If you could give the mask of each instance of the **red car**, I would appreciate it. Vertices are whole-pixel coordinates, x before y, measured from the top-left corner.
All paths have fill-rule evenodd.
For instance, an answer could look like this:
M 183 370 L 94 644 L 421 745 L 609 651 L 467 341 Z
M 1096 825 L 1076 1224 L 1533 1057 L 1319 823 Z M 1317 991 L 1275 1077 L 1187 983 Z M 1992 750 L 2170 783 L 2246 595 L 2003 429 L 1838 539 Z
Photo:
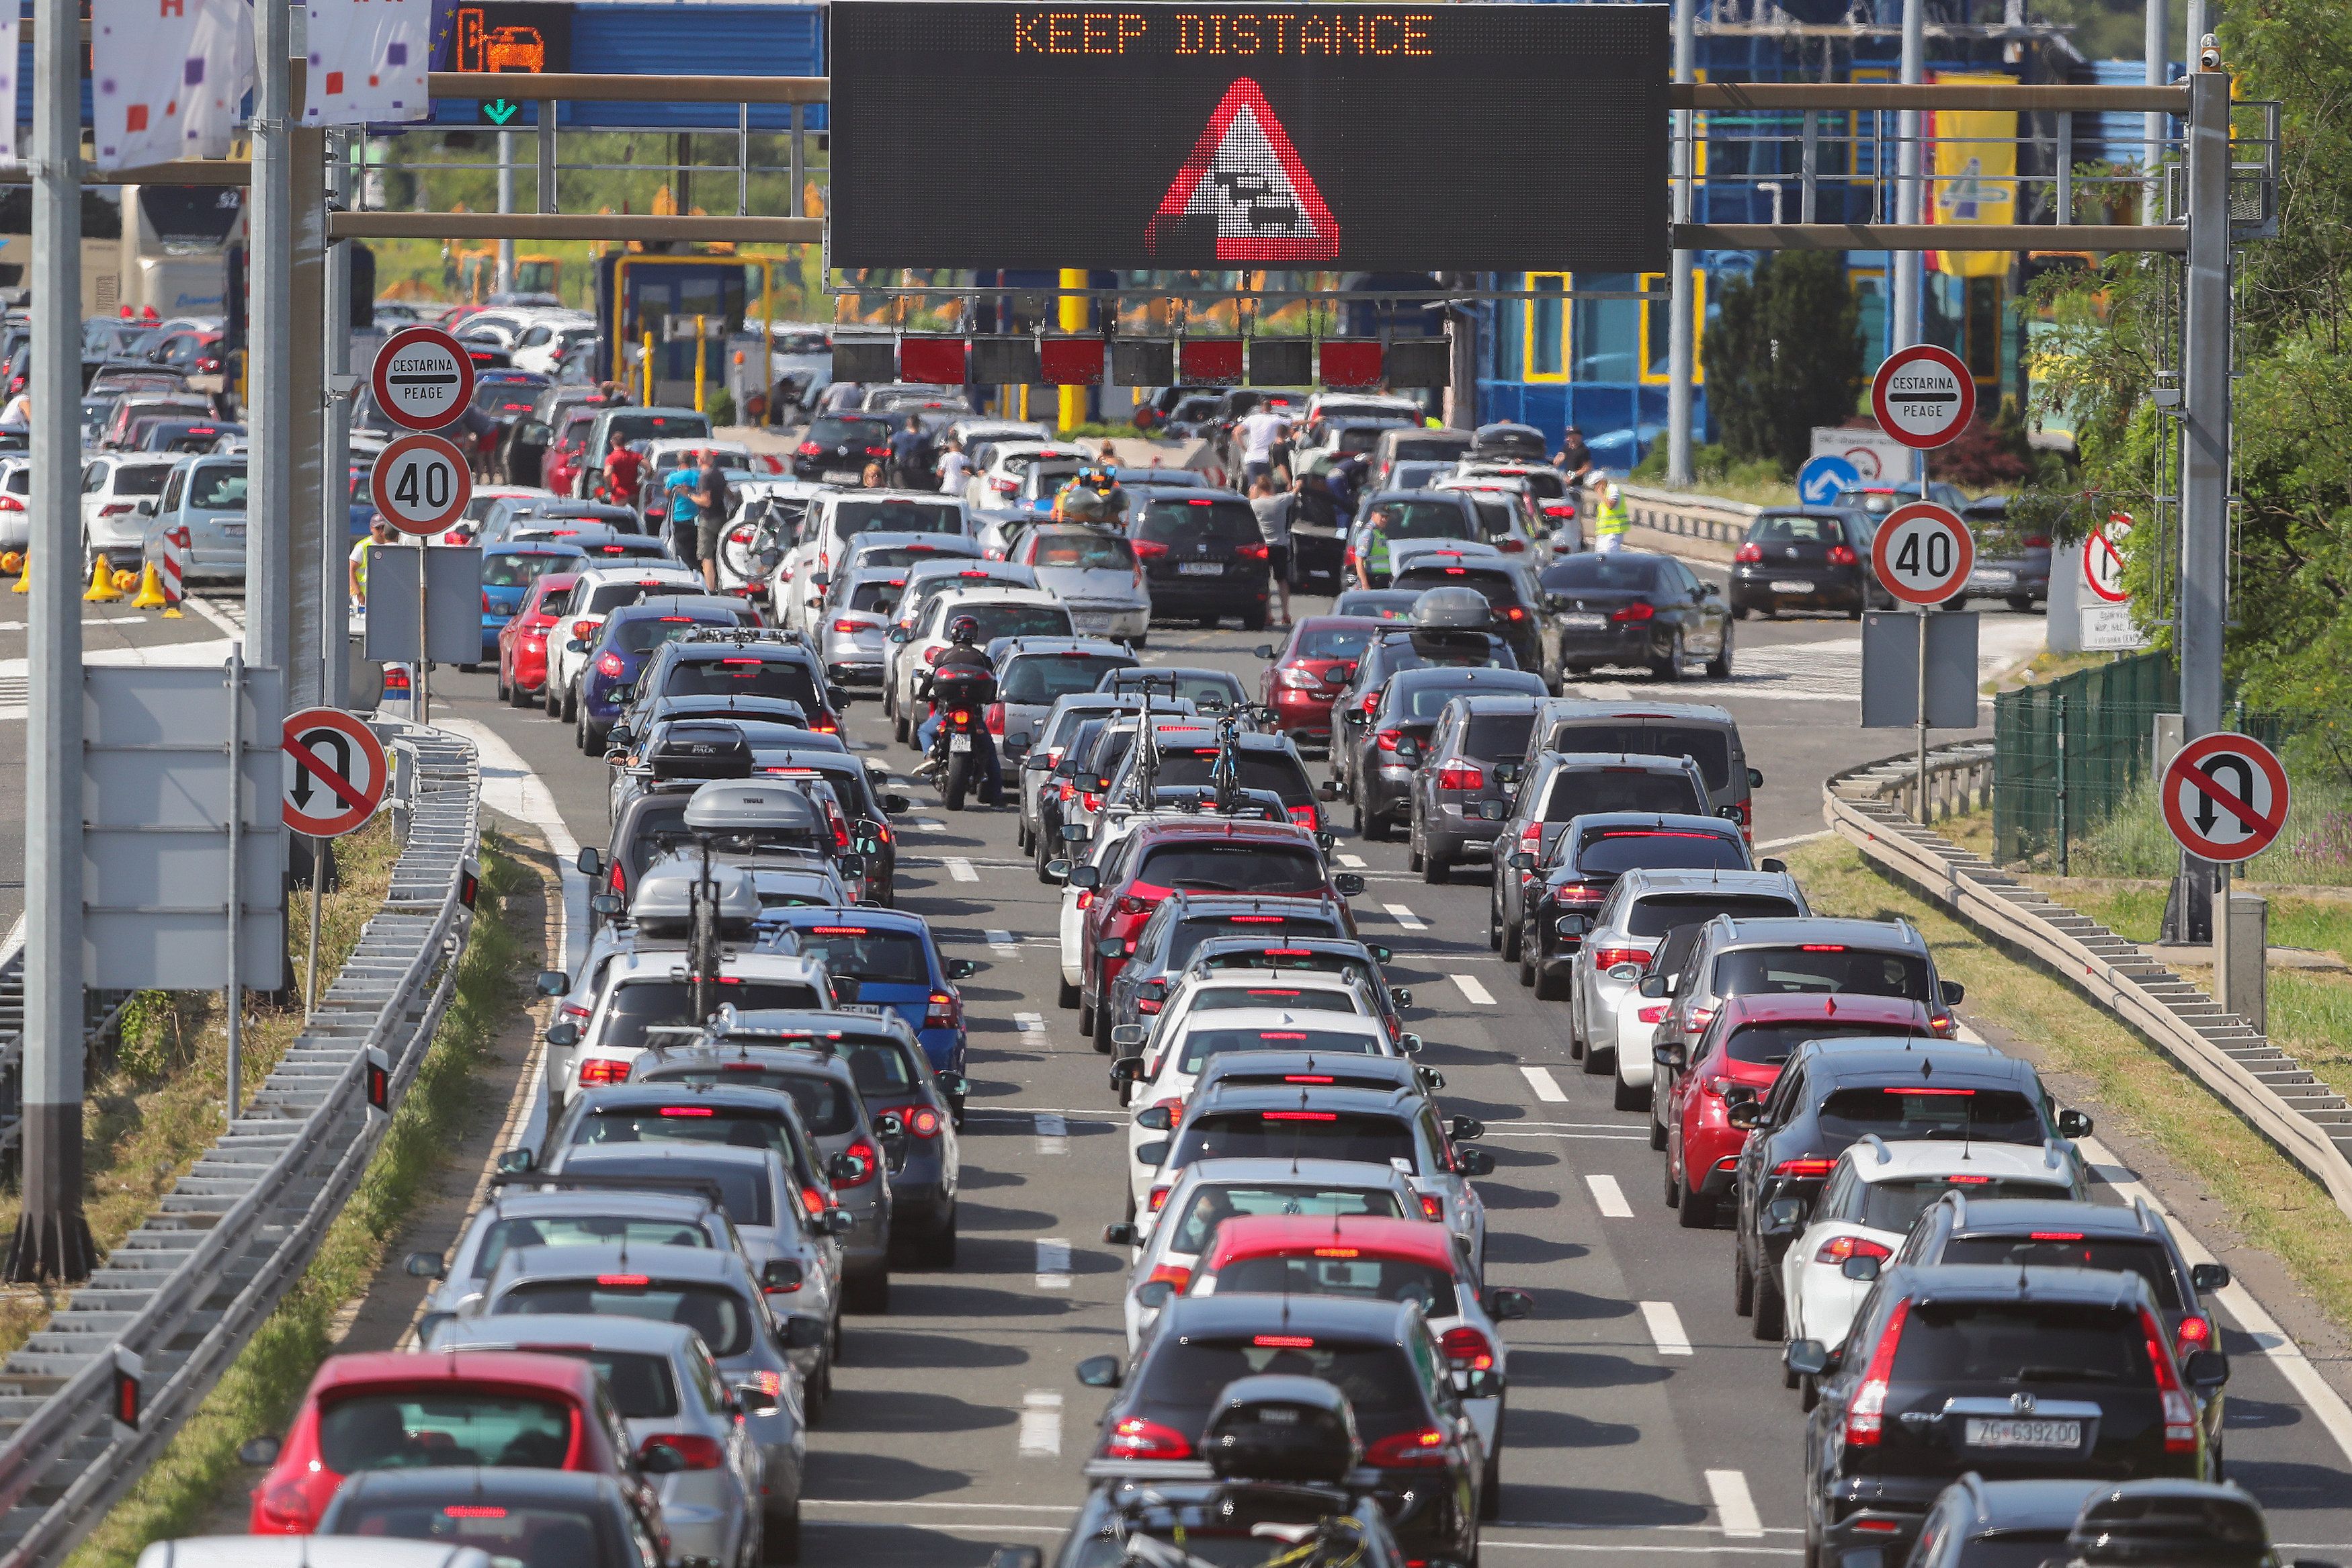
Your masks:
M 240 1457 L 270 1469 L 253 1491 L 248 1529 L 254 1534 L 310 1534 L 346 1475 L 358 1470 L 426 1466 L 494 1466 L 562 1469 L 611 1475 L 654 1504 L 654 1494 L 636 1467 L 625 1430 L 592 1363 L 568 1355 L 472 1351 L 345 1354 L 330 1357 L 318 1371 L 282 1442 L 264 1437 L 247 1443 Z
M 574 496 L 581 493 L 578 486 L 585 455 L 589 432 L 601 407 L 585 404 L 572 412 L 542 453 L 541 486 L 559 496 Z
M 1349 873 L 1334 877 L 1310 831 L 1297 825 L 1248 820 L 1195 819 L 1148 821 L 1110 850 L 1102 864 L 1076 867 L 1070 880 L 1082 890 L 1080 1029 L 1094 1037 L 1097 1051 L 1110 1052 L 1110 1009 L 1099 1005 L 1134 946 L 1136 936 L 1163 898 L 1177 890 L 1328 900 L 1339 905 L 1349 936 L 1356 934 L 1344 897 L 1363 891 L 1363 879 Z
M 561 618 L 553 610 L 562 607 L 578 579 L 578 573 L 548 573 L 536 580 L 520 611 L 500 630 L 497 687 L 499 695 L 512 706 L 528 707 L 543 689 L 548 676 L 548 638 Z
M 1256 650 L 1257 656 L 1272 661 L 1260 675 L 1260 702 L 1275 711 L 1276 732 L 1301 745 L 1329 745 L 1334 701 L 1352 676 L 1371 636 L 1389 623 L 1363 617 L 1316 616 L 1298 620 L 1278 654 L 1271 643 Z
M 1731 1191 L 1738 1156 L 1748 1134 L 1725 1120 L 1730 1098 L 1766 1097 L 1784 1063 L 1801 1043 L 1816 1039 L 1903 1036 L 1936 1039 L 1925 1005 L 1897 998 L 1814 994 L 1743 995 L 1725 999 L 1693 1048 L 1687 1063 L 1659 1062 L 1659 1071 L 1672 1080 L 1653 1099 L 1652 1144 L 1665 1150 L 1664 1198 L 1684 1228 L 1712 1226 L 1719 1201 Z

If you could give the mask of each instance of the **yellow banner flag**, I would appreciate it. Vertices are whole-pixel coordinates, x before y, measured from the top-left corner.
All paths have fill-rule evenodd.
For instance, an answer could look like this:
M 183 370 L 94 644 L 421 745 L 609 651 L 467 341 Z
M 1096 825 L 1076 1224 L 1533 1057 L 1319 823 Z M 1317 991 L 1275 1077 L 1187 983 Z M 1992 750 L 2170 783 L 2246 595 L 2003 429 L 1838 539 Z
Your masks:
M 2013 110 L 1937 110 L 1930 115 L 1932 183 L 1927 221 L 1938 224 L 2003 225 L 2016 223 L 2017 113 Z M 1937 251 L 1937 270 L 1959 277 L 1999 277 L 2008 272 L 2011 254 L 2005 251 Z M 2007 73 L 1939 73 L 1935 79 L 1941 84 L 2010 85 L 2018 78 Z

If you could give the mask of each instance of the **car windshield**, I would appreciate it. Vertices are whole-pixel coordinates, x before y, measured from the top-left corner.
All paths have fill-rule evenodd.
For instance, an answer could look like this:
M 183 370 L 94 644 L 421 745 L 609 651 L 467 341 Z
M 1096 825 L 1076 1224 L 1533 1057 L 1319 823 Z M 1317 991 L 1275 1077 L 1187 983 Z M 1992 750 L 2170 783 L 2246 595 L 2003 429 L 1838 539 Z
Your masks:
M 1838 545 L 1846 542 L 1843 517 L 1833 515 L 1778 515 L 1760 517 L 1752 526 L 1747 542 L 1759 543 Z
M 1065 569 L 1131 570 L 1136 561 L 1129 541 L 1115 535 L 1082 530 L 1055 530 L 1038 534 L 1030 564 L 1038 569 L 1061 568 Z
M 602 1505 L 545 1500 L 503 1500 L 493 1484 L 459 1503 L 402 1501 L 369 1498 L 336 1511 L 335 1528 L 337 1534 L 429 1542 L 444 1552 L 479 1551 L 498 1568 L 576 1568 L 603 1560 Z M 329 1560 L 329 1548 L 316 1549 L 312 1560 Z
M 552 554 L 496 551 L 485 554 L 482 566 L 482 582 L 485 587 L 514 587 L 528 586 L 560 562 L 569 565 L 576 559 Z
M 1211 1113 L 1199 1116 L 1181 1136 L 1176 1163 L 1215 1158 L 1326 1158 L 1383 1165 L 1399 1158 L 1419 1171 L 1418 1154 L 1412 1128 L 1395 1114 L 1307 1109 Z
M 800 704 L 804 713 L 814 716 L 822 706 L 816 684 L 806 666 L 793 659 L 772 659 L 744 655 L 716 658 L 683 658 L 672 664 L 664 685 L 663 695 L 723 695 L 780 698 Z
M 646 615 L 608 621 L 607 645 L 624 653 L 641 653 L 678 639 L 698 626 L 731 624 L 731 621 L 717 616 Z
M 524 1280 L 499 1297 L 490 1311 L 493 1316 L 588 1314 L 685 1324 L 697 1332 L 714 1356 L 723 1359 L 746 1354 L 753 1345 L 754 1322 L 750 1304 L 739 1292 L 721 1284 L 658 1281 L 644 1275 L 614 1274 L 591 1280 Z
M 650 1245 L 708 1248 L 714 1244 L 700 1225 L 674 1219 L 645 1218 L 606 1215 L 517 1217 L 495 1220 L 488 1228 L 470 1270 L 474 1278 L 487 1278 L 509 1250 L 523 1248 Z
M 581 1346 L 520 1344 L 516 1348 L 527 1352 L 562 1355 L 586 1362 L 596 1368 L 607 1387 L 618 1414 L 626 1420 L 665 1418 L 677 1415 L 679 1409 L 677 1385 L 667 1356 L 657 1354 L 594 1349 Z
M 1647 593 L 1656 589 L 1660 563 L 1655 558 L 1629 554 L 1575 554 L 1554 563 L 1539 576 L 1540 586 L 1549 593 L 1572 593 L 1579 591 Z
M 1331 1384 L 1345 1395 L 1365 1437 L 1378 1437 L 1397 1427 L 1426 1421 L 1427 1414 L 1414 1371 L 1401 1348 L 1392 1345 L 1319 1342 L 1312 1335 L 1275 1333 L 1223 1341 L 1192 1338 L 1164 1341 L 1146 1358 L 1142 1398 L 1159 1410 L 1198 1412 L 1198 1418 L 1176 1423 L 1186 1432 L 1198 1431 L 1219 1391 L 1236 1379 L 1261 1375 L 1303 1376 Z
M 1717 957 L 1712 991 L 1718 996 L 1805 993 L 1852 994 L 1893 997 L 1921 1002 L 1933 1001 L 1927 961 L 1924 956 L 1831 943 L 1737 949 Z
M 455 1381 L 428 1392 L 353 1393 L 323 1403 L 318 1420 L 320 1457 L 324 1468 L 342 1476 L 366 1470 L 450 1466 L 490 1466 L 537 1469 L 563 1468 L 572 1441 L 572 1406 L 556 1396 L 539 1398 L 468 1388 Z
M 1444 501 L 1429 500 L 1386 501 L 1373 507 L 1367 520 L 1392 540 L 1406 538 L 1477 538 L 1481 530 L 1469 507 L 1451 499 Z
M 196 468 L 190 476 L 187 505 L 196 509 L 241 510 L 247 507 L 247 477 L 245 464 L 208 465 Z
M 1328 627 L 1310 629 L 1301 633 L 1294 648 L 1293 656 L 1302 659 L 1351 660 L 1360 658 L 1371 635 L 1371 628 Z
M 1371 1035 L 1353 1030 L 1322 1030 L 1287 1024 L 1276 1027 L 1226 1028 L 1197 1025 L 1187 1030 L 1179 1070 L 1197 1076 L 1212 1057 L 1234 1051 L 1304 1051 L 1358 1056 L 1376 1054 L 1377 1042 Z M 1258 999 L 1245 1005 L 1259 1007 L 1287 1005 L 1272 999 Z
M 1883 1037 L 1910 1032 L 1885 1025 L 1862 1023 L 1844 1025 L 1822 1020 L 1805 1022 L 1775 1022 L 1743 1025 L 1733 1032 L 1727 1042 L 1727 1053 L 1731 1061 L 1757 1065 L 1782 1065 L 1801 1044 L 1811 1040 L 1822 1040 Z
M 1320 894 L 1327 886 L 1318 856 L 1309 847 L 1278 842 L 1237 841 L 1229 842 L 1197 842 L 1165 844 L 1147 849 L 1136 870 L 1135 883 L 1160 890 L 1179 889 L 1215 892 L 1274 894 Z
M 1743 842 L 1735 835 L 1688 830 L 1612 829 L 1588 838 L 1579 848 L 1575 862 L 1580 874 L 1611 874 L 1635 869 L 1746 869 L 1749 863 Z
M 1130 665 L 1133 659 L 1126 654 L 1057 653 L 1017 655 L 1008 662 L 999 686 L 999 698 L 1007 704 L 1045 706 L 1063 696 L 1094 692 L 1108 671 Z
M 1961 1384 L 1990 1384 L 2028 1388 L 2040 1385 L 2087 1383 L 2153 1389 L 2157 1381 L 2147 1335 L 2128 1308 L 2007 1299 L 2007 1301 L 1914 1301 L 1896 1349 L 1891 1378 L 1900 1383 L 1940 1389 Z
M 1838 1088 L 1827 1094 L 1817 1115 L 1823 1135 L 1854 1141 L 1872 1132 L 1889 1139 L 1973 1138 L 1986 1142 L 2039 1144 L 2046 1132 L 2032 1101 L 2017 1092 L 1938 1086 L 1924 1079 L 1892 1086 Z
M 1860 1210 L 1853 1220 L 1864 1227 L 1906 1235 L 1920 1214 L 1947 1191 L 1961 1191 L 1972 1201 L 2020 1198 L 2067 1198 L 2073 1195 L 2064 1184 L 2032 1182 L 1970 1175 L 1949 1175 L 1917 1178 L 1863 1183 Z
M 1568 752 L 1587 752 L 1689 758 L 1696 761 L 1709 790 L 1727 789 L 1731 784 L 1730 746 L 1726 733 L 1718 728 L 1604 720 L 1572 720 L 1556 723 L 1547 739 L 1546 749 Z
M 2177 1274 L 2166 1248 L 2157 1241 L 2089 1237 L 2054 1228 L 2032 1232 L 2029 1237 L 1957 1236 L 1948 1240 L 1937 1261 L 1951 1264 L 1981 1263 L 2011 1267 L 2052 1267 L 2137 1273 L 2147 1283 L 2160 1308 L 2170 1312 L 2183 1308 Z M 2018 1195 L 2032 1197 L 2051 1196 L 2044 1189 Z
M 1705 922 L 1720 914 L 1738 919 L 1795 917 L 1802 913 L 1790 898 L 1768 895 L 1734 895 L 1696 893 L 1652 894 L 1641 898 L 1624 916 L 1624 928 L 1630 936 L 1659 938 L 1676 926 Z
M 761 1149 L 789 1155 L 788 1134 L 778 1114 L 751 1115 L 734 1109 L 695 1103 L 682 1094 L 685 1104 L 592 1112 L 576 1125 L 575 1145 L 604 1146 L 635 1144 Z M 644 1159 L 599 1160 L 581 1166 L 597 1176 L 651 1177 L 688 1177 L 717 1183 L 726 1215 L 738 1226 L 769 1226 L 777 1223 L 770 1184 L 764 1167 L 734 1161 L 656 1156 Z
M 1312 1257 L 1254 1257 L 1229 1261 L 1216 1271 L 1216 1292 L 1221 1296 L 1238 1293 L 1335 1295 L 1389 1301 L 1413 1301 L 1431 1318 L 1454 1317 L 1461 1310 L 1452 1272 L 1424 1262 L 1368 1256 L 1335 1239 L 1334 1245 L 1316 1248 Z
M 635 1051 L 646 1046 L 647 1026 L 691 1024 L 691 985 L 686 978 L 648 978 L 617 986 L 607 1001 L 597 1044 L 605 1051 Z M 755 1009 L 814 1009 L 827 1005 L 810 985 L 802 981 L 751 978 L 721 975 L 719 999 L 744 1011 Z
M 1366 1216 L 1401 1218 L 1394 1196 L 1389 1189 L 1331 1188 L 1300 1184 L 1279 1185 L 1206 1184 L 1195 1190 L 1171 1236 L 1170 1248 L 1173 1252 L 1197 1254 L 1204 1250 L 1223 1219 L 1238 1216 Z
M 1433 721 L 1452 699 L 1487 689 L 1483 685 L 1454 677 L 1449 679 L 1416 681 L 1410 684 L 1402 683 L 1392 693 L 1389 716 Z
M 1255 514 L 1247 501 L 1199 498 L 1152 499 L 1144 507 L 1133 530 L 1135 537 L 1162 545 L 1204 539 L 1232 544 L 1254 544 L 1261 541 Z
M 851 976 L 866 983 L 929 987 L 933 977 L 925 941 L 918 933 L 898 928 L 845 924 L 795 925 L 801 952 L 824 963 L 830 974 Z
M 1237 773 L 1242 789 L 1269 790 L 1278 795 L 1286 808 L 1307 807 L 1314 802 L 1314 790 L 1298 761 L 1288 752 L 1244 750 L 1238 753 Z M 1184 747 L 1163 753 L 1155 773 L 1155 783 L 1160 787 L 1205 786 L 1211 782 L 1216 757 L 1214 748 Z

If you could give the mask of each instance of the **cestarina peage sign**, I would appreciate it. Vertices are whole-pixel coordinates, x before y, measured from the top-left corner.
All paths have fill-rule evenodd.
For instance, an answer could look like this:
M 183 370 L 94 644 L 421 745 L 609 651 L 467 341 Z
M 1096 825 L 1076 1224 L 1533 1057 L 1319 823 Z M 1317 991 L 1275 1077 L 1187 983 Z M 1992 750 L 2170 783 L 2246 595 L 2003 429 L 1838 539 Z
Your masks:
M 1252 267 L 1402 270 L 1652 272 L 1667 267 L 1668 7 L 1653 5 L 1058 5 L 1004 0 L 903 0 L 829 7 L 834 183 L 828 255 L 833 266 L 1209 270 Z M 1017 177 L 973 176 L 972 147 L 1019 147 Z M 1538 171 L 1575 169 L 1573 202 L 1533 196 Z

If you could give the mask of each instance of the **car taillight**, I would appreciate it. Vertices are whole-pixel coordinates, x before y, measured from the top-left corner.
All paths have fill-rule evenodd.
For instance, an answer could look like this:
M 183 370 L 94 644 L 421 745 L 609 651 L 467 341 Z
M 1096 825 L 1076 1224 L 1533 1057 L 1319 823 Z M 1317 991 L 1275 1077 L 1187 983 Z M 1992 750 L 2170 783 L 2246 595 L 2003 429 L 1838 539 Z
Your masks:
M 984 725 L 992 736 L 1000 737 L 1004 734 L 1006 705 L 1001 701 L 988 706 L 984 713 Z
M 1464 1325 L 1447 1331 L 1442 1337 L 1443 1349 L 1451 1365 L 1457 1370 L 1487 1371 L 1495 1366 L 1494 1348 L 1483 1333 L 1475 1327 Z
M 864 448 L 866 455 L 871 457 L 887 457 L 890 449 L 886 445 L 870 445 Z
M 648 1436 L 641 1446 L 641 1452 L 656 1448 L 666 1449 L 677 1455 L 684 1470 L 705 1470 L 720 1469 L 726 1461 L 723 1448 L 716 1438 L 698 1434 L 667 1433 Z
M 1637 1021 L 1653 1024 L 1661 1023 L 1671 1010 L 1670 1004 L 1660 1003 L 1654 1006 L 1636 1009 Z
M 1161 1209 L 1171 1190 L 1170 1186 L 1157 1185 L 1150 1189 L 1147 1200 L 1148 1212 L 1156 1214 Z
M 1622 623 L 1631 623 L 1649 621 L 1654 618 L 1655 612 L 1654 607 L 1645 601 L 1629 604 L 1613 612 L 1610 618 L 1612 622 Z
M 1930 1019 L 1930 1032 L 1940 1037 L 1949 1038 L 1955 1035 L 1957 1028 L 1957 1019 L 1948 1012 L 1940 1012 Z
M 309 1534 L 317 1520 L 318 1510 L 299 1481 L 278 1481 L 263 1489 L 257 1500 L 257 1511 L 265 1527 L 289 1533 Z
M 960 998 L 954 993 L 935 991 L 929 995 L 925 1023 L 926 1028 L 956 1028 L 961 1024 L 961 1013 Z
M 625 674 L 626 666 L 622 658 L 616 653 L 609 652 L 601 655 L 597 663 L 598 672 L 607 677 L 617 679 Z
M 1850 1236 L 1832 1237 L 1818 1250 L 1814 1261 L 1821 1263 L 1841 1263 L 1852 1257 L 1885 1259 L 1892 1256 L 1890 1249 L 1868 1239 Z
M 1391 1434 L 1370 1444 L 1365 1453 L 1366 1464 L 1383 1469 L 1439 1469 L 1450 1464 L 1444 1431 L 1437 1427 L 1430 1427 Z
M 1143 1459 L 1182 1459 L 1192 1458 L 1192 1443 L 1178 1430 L 1139 1416 L 1130 1416 L 1117 1423 L 1104 1443 L 1103 1458 Z
M 1844 1440 L 1849 1447 L 1878 1447 L 1882 1437 L 1888 1376 L 1912 1302 L 1907 1299 L 1898 1301 L 1865 1369 L 1864 1377 L 1849 1406 L 1844 1428 Z
M 1139 988 L 1137 1005 L 1139 1013 L 1149 1016 L 1160 1013 L 1164 1004 L 1166 990 L 1166 980 L 1155 979 L 1145 983 Z
M 2162 1331 L 2153 1313 L 2143 1308 L 2141 1317 L 2147 1351 L 2154 1369 L 2163 1413 L 2165 1451 L 2168 1454 L 2195 1453 L 2200 1437 L 2196 1409 L 2180 1382 L 2164 1342 Z
M 1360 704 L 1360 711 L 1368 721 L 1376 710 L 1379 701 L 1379 693 L 1374 691 L 1365 693 Z
M 2047 549 L 2052 547 L 2051 537 L 2044 535 L 2028 535 L 2021 541 L 2024 548 L 2032 549 Z
M 804 441 L 796 449 L 796 455 L 803 456 L 816 456 L 822 454 L 823 448 L 814 441 Z
M 2192 1314 L 2183 1318 L 2177 1331 L 2177 1352 L 2183 1358 L 2195 1351 L 2211 1348 L 2213 1334 L 2211 1321 L 2202 1316 Z
M 1735 561 L 1742 563 L 1759 563 L 1764 559 L 1759 544 L 1752 543 L 1742 543 L 1735 552 Z
M 872 1180 L 879 1167 L 879 1158 L 874 1146 L 859 1138 L 842 1152 L 857 1166 L 856 1174 L 845 1179 L 837 1179 L 833 1183 L 836 1189 L 860 1186 Z
M 410 691 L 410 678 L 405 668 L 396 665 L 385 666 L 383 688 L 387 695 L 397 693 L 404 695 Z
M 906 1131 L 915 1137 L 927 1140 L 938 1137 L 943 1121 L 937 1110 L 928 1103 L 918 1102 L 885 1109 L 877 1114 L 897 1114 Z
M 628 1061 L 604 1058 L 585 1059 L 579 1064 L 578 1083 L 583 1086 L 618 1084 L 627 1081 L 630 1065 Z
M 1003 476 L 993 476 L 989 481 L 991 486 L 1002 494 L 1013 494 L 1017 488 L 1017 481 Z
M 1403 737 L 1401 730 L 1394 728 L 1385 728 L 1378 732 L 1375 737 L 1378 749 L 1393 753 Z
M 1526 548 L 1524 541 L 1516 537 L 1509 537 L 1495 542 L 1496 549 L 1503 553 L 1523 553 Z M 1520 618 L 1523 612 L 1514 607 L 1506 612 L 1508 617 L 1514 619 Z
M 936 664 L 937 660 L 947 651 L 945 646 L 932 646 L 925 649 L 922 654 L 922 660 L 927 665 Z
M 1292 822 L 1307 828 L 1310 831 L 1318 831 L 1320 826 L 1319 809 L 1309 803 L 1286 808 L 1286 814 Z
M 1263 562 L 1269 558 L 1269 547 L 1263 543 L 1247 543 L 1236 547 L 1235 555 L 1242 559 Z
M 823 1214 L 828 1207 L 826 1197 L 814 1186 L 803 1186 L 800 1194 L 804 1211 L 812 1218 Z
M 1121 894 L 1113 904 L 1110 913 L 1116 916 L 1134 917 L 1147 915 L 1152 907 L 1149 902 L 1131 894 Z M 1129 949 L 1132 950 L 1131 941 Z
M 1444 1218 L 1443 1199 L 1433 1194 L 1418 1194 L 1418 1198 L 1424 1218 L 1431 1221 L 1441 1221 Z
M 599 622 L 594 621 L 583 620 L 573 622 L 571 629 L 572 636 L 574 640 L 586 641 L 594 635 L 598 628 Z
M 745 1373 L 740 1372 L 730 1375 L 744 1379 L 751 1385 L 768 1395 L 772 1398 L 781 1399 L 782 1391 L 782 1374 L 772 1371 L 761 1370 Z
M 1440 789 L 1454 790 L 1478 790 L 1484 788 L 1483 771 L 1477 767 L 1458 762 L 1451 762 L 1442 766 L 1437 774 L 1437 784 Z
M 831 623 L 831 630 L 837 633 L 853 633 L 867 629 L 865 623 L 841 617 Z
M 1831 547 L 1828 552 L 1828 559 L 1830 563 L 1836 566 L 1852 566 L 1856 564 L 1858 558 L 1855 551 L 1849 546 L 1841 544 Z
M 1167 556 L 1169 548 L 1166 544 L 1144 539 L 1132 539 L 1129 544 L 1134 556 L 1139 560 L 1157 560 Z
M 1082 790 L 1077 791 L 1079 803 L 1082 810 L 1090 812 L 1098 810 L 1102 798 L 1100 792 Z
M 1688 1016 L 1687 1021 L 1690 1031 L 1694 1033 L 1704 1030 L 1711 1020 L 1714 1014 L 1714 1009 L 1693 1009 Z
M 1782 1161 L 1774 1167 L 1773 1174 L 1777 1176 L 1801 1178 L 1818 1178 L 1826 1176 L 1835 1162 L 1831 1158 L 1804 1157 Z
M 1628 965 L 1646 968 L 1651 956 L 1645 950 L 1620 947 L 1602 947 L 1596 950 L 1593 956 L 1594 964 L 1599 970 L 1605 971 L 1619 965 Z
M 1577 883 L 1564 884 L 1555 890 L 1553 895 L 1555 902 L 1566 905 L 1598 905 L 1605 900 L 1607 894 L 1603 890 Z
M 1171 1294 L 1181 1295 L 1187 1290 L 1192 1272 L 1189 1267 L 1162 1264 L 1154 1267 L 1146 1283 L 1164 1281 L 1171 1286 Z
M 1058 785 L 1058 799 L 1065 803 L 1070 802 L 1076 798 L 1078 792 L 1074 783 L 1065 780 Z

